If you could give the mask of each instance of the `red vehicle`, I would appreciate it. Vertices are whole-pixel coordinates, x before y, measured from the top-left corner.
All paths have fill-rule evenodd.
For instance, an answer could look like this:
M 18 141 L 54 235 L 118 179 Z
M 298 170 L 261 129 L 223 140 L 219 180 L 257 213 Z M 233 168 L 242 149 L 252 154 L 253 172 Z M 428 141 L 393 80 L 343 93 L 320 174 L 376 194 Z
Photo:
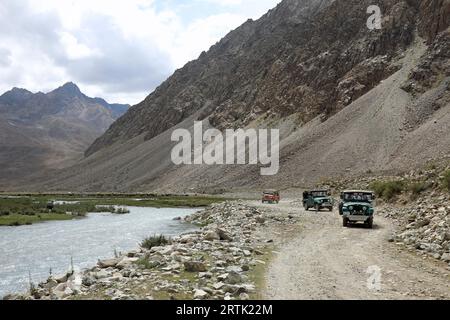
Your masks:
M 280 192 L 275 190 L 268 190 L 263 193 L 262 202 L 263 203 L 272 203 L 270 204 L 277 203 L 277 204 L 279 203 L 281 199 L 280 196 Z

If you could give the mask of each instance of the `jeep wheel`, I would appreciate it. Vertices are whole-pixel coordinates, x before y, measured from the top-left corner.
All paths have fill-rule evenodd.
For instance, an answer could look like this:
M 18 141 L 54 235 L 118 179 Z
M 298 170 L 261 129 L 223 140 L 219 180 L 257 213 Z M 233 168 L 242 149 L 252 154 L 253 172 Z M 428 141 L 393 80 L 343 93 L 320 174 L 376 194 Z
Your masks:
M 343 227 L 348 227 L 348 219 L 347 218 L 343 218 Z
M 367 222 L 366 226 L 367 224 L 367 228 L 372 229 L 373 227 L 373 220 L 371 219 Z
M 315 209 L 318 213 L 320 211 L 320 207 L 317 203 L 315 206 Z
M 333 210 L 332 206 L 331 208 L 330 206 L 329 211 L 332 212 Z

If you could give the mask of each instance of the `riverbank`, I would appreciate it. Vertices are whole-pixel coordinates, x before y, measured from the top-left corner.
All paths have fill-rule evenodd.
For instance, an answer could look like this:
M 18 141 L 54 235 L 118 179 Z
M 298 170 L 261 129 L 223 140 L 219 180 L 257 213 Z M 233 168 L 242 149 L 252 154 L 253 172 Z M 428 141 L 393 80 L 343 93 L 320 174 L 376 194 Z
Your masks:
M 24 295 L 13 295 L 5 298 L 10 299 L 95 299 L 116 300 L 139 299 L 217 299 L 222 300 L 258 298 L 264 283 L 265 269 L 278 243 L 279 233 L 285 228 L 298 228 L 298 219 L 293 215 L 275 213 L 264 208 L 258 208 L 236 201 L 210 205 L 207 209 L 184 218 L 186 222 L 202 226 L 200 231 L 192 232 L 173 238 L 170 244 L 149 249 L 140 248 L 107 260 L 99 261 L 96 266 L 80 273 L 72 273 L 51 277 L 45 282 L 31 288 L 30 292 Z
M 40 222 L 60 220 L 69 220 L 83 217 L 88 213 L 104 212 L 117 213 L 126 213 L 121 210 L 117 210 L 116 206 L 125 206 L 167 208 L 195 208 L 204 207 L 214 203 L 226 200 L 220 197 L 191 195 L 155 195 L 133 194 L 4 194 L 0 196 L 0 226 L 13 226 L 28 225 Z M 49 203 L 53 203 L 50 209 L 48 206 Z

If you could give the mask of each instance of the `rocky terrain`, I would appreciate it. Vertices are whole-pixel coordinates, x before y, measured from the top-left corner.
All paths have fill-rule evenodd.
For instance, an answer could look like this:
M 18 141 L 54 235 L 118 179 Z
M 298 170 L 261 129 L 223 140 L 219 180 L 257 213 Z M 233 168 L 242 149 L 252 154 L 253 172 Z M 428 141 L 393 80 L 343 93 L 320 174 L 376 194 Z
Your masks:
M 72 273 L 50 277 L 47 282 L 39 284 L 28 295 L 10 295 L 4 299 L 110 299 L 117 300 L 140 299 L 248 299 L 256 296 L 259 282 L 264 275 L 263 268 L 266 263 L 274 241 L 269 230 L 279 229 L 296 224 L 296 218 L 290 215 L 276 215 L 239 202 L 228 202 L 221 204 L 213 205 L 207 209 L 185 218 L 185 223 L 193 223 L 204 227 L 199 231 L 174 238 L 170 244 L 149 249 L 142 248 L 112 259 L 98 262 L 98 266 L 80 273 Z
M 107 130 L 110 125 L 128 109 L 128 105 L 109 104 L 101 98 L 90 98 L 83 94 L 75 84 L 68 83 L 63 86 L 49 93 L 32 93 L 24 89 L 15 88 L 0 96 L 0 186 L 5 187 L 18 184 L 20 180 L 27 178 L 31 175 L 42 174 L 43 171 L 70 166 L 81 158 L 84 151 L 95 139 Z
M 95 191 L 111 191 L 210 192 L 214 190 L 238 190 L 252 188 L 308 186 L 318 182 L 323 177 L 338 177 L 349 174 L 360 176 L 368 172 L 397 172 L 424 165 L 431 159 L 445 159 L 450 155 L 449 108 L 449 2 L 442 0 L 384 0 L 379 2 L 383 15 L 382 30 L 369 30 L 366 25 L 369 0 L 285 0 L 257 21 L 250 20 L 232 32 L 197 59 L 176 72 L 141 103 L 133 107 L 87 149 L 85 158 L 73 167 L 27 183 L 27 189 Z M 169 160 L 172 148 L 171 133 L 176 128 L 191 128 L 195 120 L 203 120 L 205 128 L 212 126 L 220 128 L 280 128 L 281 168 L 276 177 L 260 177 L 260 166 L 176 166 Z
M 390 241 L 404 244 L 409 248 L 416 250 L 423 255 L 427 255 L 444 262 L 450 264 L 450 196 L 447 194 L 434 193 L 423 197 L 409 203 L 405 206 L 387 206 L 380 211 L 380 214 L 392 219 L 400 226 L 399 230 L 390 238 Z
M 325 212 L 305 211 L 296 198 L 285 199 L 278 205 L 265 205 L 257 201 L 236 201 L 216 204 L 183 219 L 185 223 L 196 223 L 200 230 L 173 238 L 170 243 L 150 248 L 141 248 L 122 254 L 118 253 L 115 258 L 100 261 L 91 269 L 59 275 L 53 275 L 45 282 L 32 286 L 29 293 L 8 295 L 4 299 L 94 299 L 117 300 L 189 299 L 244 300 L 256 298 L 275 299 L 450 299 L 449 222 L 450 197 L 443 193 L 433 193 L 405 206 L 398 204 L 379 204 L 373 230 L 358 227 L 344 228 L 337 212 Z M 381 288 L 376 290 L 367 287 L 368 279 L 367 269 L 376 265 L 382 272 Z

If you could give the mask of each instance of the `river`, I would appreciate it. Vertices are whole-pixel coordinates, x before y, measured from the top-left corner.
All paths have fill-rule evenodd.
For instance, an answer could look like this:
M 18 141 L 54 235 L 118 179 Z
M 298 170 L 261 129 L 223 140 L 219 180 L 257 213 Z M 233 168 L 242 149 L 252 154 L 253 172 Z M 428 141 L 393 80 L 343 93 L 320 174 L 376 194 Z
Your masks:
M 121 215 L 97 213 L 89 215 L 85 218 L 77 220 L 48 222 L 28 226 L 12 227 L 0 227 L 0 300 L 6 293 L 18 293 L 28 290 L 30 274 L 32 282 L 35 284 L 48 278 L 51 269 L 53 274 L 65 273 L 71 267 L 71 259 L 76 269 L 83 269 L 94 266 L 98 259 L 102 259 L 114 257 L 115 252 L 124 252 L 138 248 L 139 244 L 145 237 L 157 234 L 163 234 L 169 236 L 174 236 L 196 229 L 192 225 L 173 220 L 174 218 L 191 214 L 199 210 L 196 209 L 182 209 L 166 208 L 162 209 L 138 207 L 125 207 L 130 210 L 130 214 Z

